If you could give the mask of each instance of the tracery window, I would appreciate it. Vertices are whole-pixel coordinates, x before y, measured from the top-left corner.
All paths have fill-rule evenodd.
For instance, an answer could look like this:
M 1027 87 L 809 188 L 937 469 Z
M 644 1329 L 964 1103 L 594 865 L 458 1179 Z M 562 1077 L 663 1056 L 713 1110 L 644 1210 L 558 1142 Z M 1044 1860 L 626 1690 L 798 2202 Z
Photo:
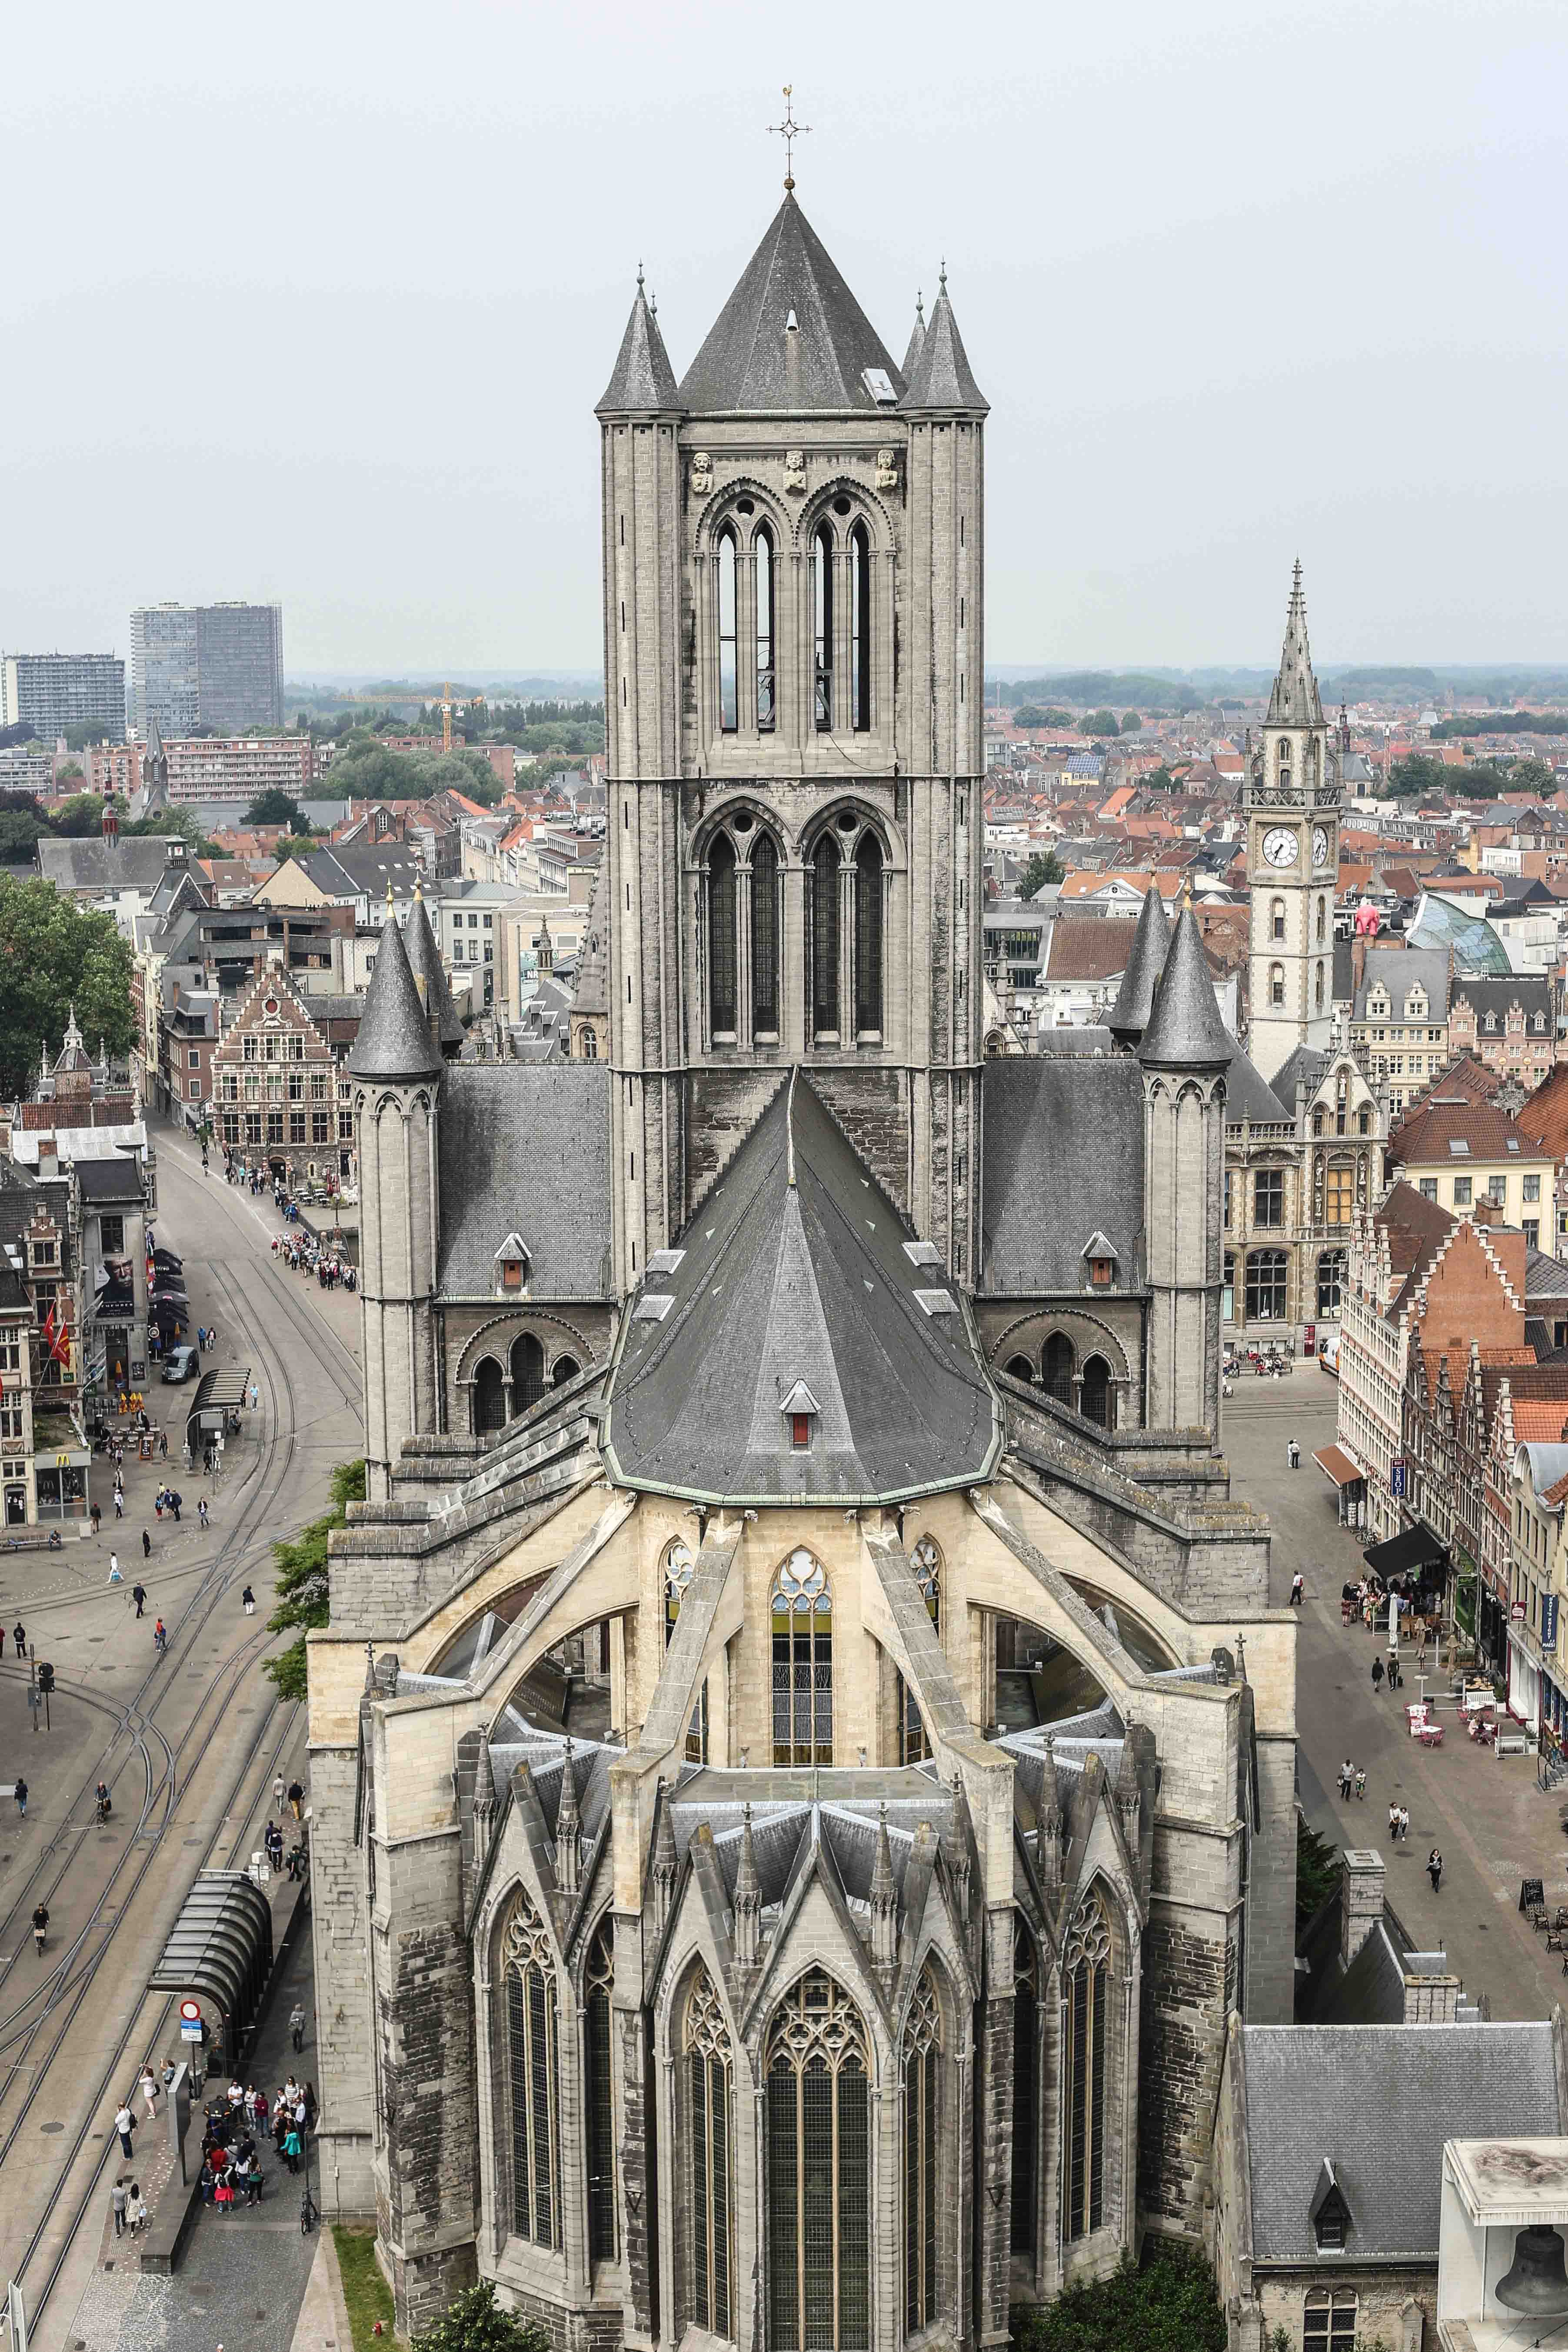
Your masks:
M 708 913 L 710 1025 L 714 1043 L 734 1043 L 737 1019 L 737 895 L 735 850 L 728 835 L 721 830 L 713 839 L 708 859 Z
M 763 831 L 756 840 L 752 853 L 751 950 L 752 1040 L 758 1044 L 776 1043 L 779 1024 L 779 865 L 776 846 L 771 835 Z
M 721 731 L 735 731 L 738 726 L 738 637 L 737 551 L 733 531 L 727 528 L 721 531 L 717 543 L 718 630 L 720 720 Z
M 840 865 L 837 843 L 831 831 L 826 831 L 817 841 L 811 860 L 812 956 L 811 961 L 812 1031 L 816 1042 L 837 1042 L 838 1016 L 840 916 L 839 872 Z
M 559 2079 L 556 1980 L 553 1958 L 544 1926 L 525 1891 L 520 1887 L 503 1934 L 503 1972 L 507 1999 L 508 2078 L 510 2083 L 513 2231 L 541 2247 L 552 2248 L 560 2242 L 559 2148 Z
M 1074 1914 L 1064 1958 L 1067 1996 L 1066 2082 L 1068 2163 L 1065 2188 L 1068 2238 L 1077 2240 L 1102 2227 L 1104 2220 L 1104 2139 L 1106 2107 L 1106 2052 L 1110 2031 L 1110 1945 L 1108 1919 L 1097 1894 L 1090 1894 Z
M 773 1645 L 773 1761 L 785 1766 L 830 1765 L 833 1759 L 833 1717 L 831 1599 L 826 1570 L 808 1550 L 798 1549 L 784 1560 L 775 1578 L 771 1601 Z
M 1043 1370 L 1044 1384 L 1047 1393 L 1058 1402 L 1069 1407 L 1074 1403 L 1073 1386 L 1077 1366 L 1073 1343 L 1065 1332 L 1051 1333 L 1046 1341 L 1043 1353 Z
M 753 543 L 756 598 L 756 708 L 759 732 L 774 731 L 776 701 L 776 663 L 775 569 L 773 542 L 771 531 L 765 524 L 759 529 Z
M 914 1693 L 899 1675 L 900 1761 L 906 1766 L 925 1760 L 932 1752 Z M 932 1623 L 940 1634 L 942 1556 L 933 1538 L 922 1537 L 909 1557 Z
M 856 935 L 855 940 L 855 1019 L 858 1037 L 879 1038 L 881 1031 L 883 899 L 883 861 L 879 844 L 869 829 L 863 835 L 856 853 L 855 868 Z
M 937 2316 L 937 2264 L 939 2192 L 937 2158 L 940 2086 L 941 2011 L 929 1967 L 918 1985 L 905 2032 L 903 2059 L 904 2126 L 905 2324 L 910 2335 L 931 2325 Z
M 813 618 L 815 725 L 819 731 L 830 731 L 834 724 L 833 670 L 834 598 L 833 593 L 834 554 L 830 531 L 826 524 L 817 529 L 812 541 L 811 587 Z
M 1286 1313 L 1287 1255 L 1281 1248 L 1253 1252 L 1247 1260 L 1245 1311 L 1247 1321 L 1283 1321 Z
M 1020 1920 L 1015 1927 L 1014 2078 L 1010 2250 L 1014 2254 L 1031 2255 L 1036 2252 L 1037 2227 L 1038 2037 L 1038 1965 L 1037 1946 Z
M 664 1563 L 664 1600 L 666 1647 L 672 1638 L 685 1591 L 695 1570 L 696 1559 L 689 1546 L 678 1538 L 667 1548 Z M 704 1679 L 689 1724 L 685 1749 L 688 1760 L 706 1763 L 708 1748 L 708 1685 Z
M 868 2352 L 870 2339 L 868 2063 L 863 2024 L 838 1984 L 818 1969 L 802 1978 L 775 2015 L 769 2038 L 767 2072 L 769 2343 L 772 2352 Z
M 691 2315 L 696 2326 L 721 2338 L 731 2336 L 731 2046 L 721 2004 L 707 1969 L 700 1969 L 688 1998 L 682 2032 L 689 2102 L 690 2187 Z
M 589 2251 L 591 2260 L 613 2259 L 616 2252 L 615 2126 L 611 2057 L 611 2000 L 613 1990 L 613 1934 L 608 1919 L 597 1930 L 589 1949 L 584 1979 Z
M 870 727 L 871 686 L 870 553 L 868 534 L 864 522 L 858 522 L 850 532 L 849 551 L 851 608 L 850 618 L 851 689 L 852 725 L 856 731 L 868 731 Z

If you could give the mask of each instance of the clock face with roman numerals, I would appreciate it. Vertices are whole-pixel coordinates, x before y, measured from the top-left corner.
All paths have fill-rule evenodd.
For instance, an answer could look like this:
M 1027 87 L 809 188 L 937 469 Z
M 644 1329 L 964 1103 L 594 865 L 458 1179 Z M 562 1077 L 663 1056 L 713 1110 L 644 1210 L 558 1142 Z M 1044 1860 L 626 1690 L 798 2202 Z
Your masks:
M 1262 851 L 1265 861 L 1272 867 L 1285 869 L 1296 864 L 1300 854 L 1300 842 L 1295 831 L 1289 827 L 1278 826 L 1269 829 L 1263 835 Z
M 1314 826 L 1312 834 L 1312 863 L 1314 869 L 1321 869 L 1328 864 L 1331 853 L 1331 837 L 1328 828 L 1321 824 Z

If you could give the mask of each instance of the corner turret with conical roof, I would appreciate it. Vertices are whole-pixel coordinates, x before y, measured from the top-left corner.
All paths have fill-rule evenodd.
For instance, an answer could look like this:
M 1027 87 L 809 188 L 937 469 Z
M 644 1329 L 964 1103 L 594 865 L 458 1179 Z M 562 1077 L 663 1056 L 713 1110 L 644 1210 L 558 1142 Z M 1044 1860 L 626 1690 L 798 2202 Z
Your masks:
M 1137 1055 L 1142 1070 L 1144 1124 L 1144 1237 L 1149 1292 L 1145 1426 L 1150 1432 L 1217 1430 L 1222 1273 L 1221 1208 L 1225 1139 L 1226 1073 L 1236 1048 L 1219 1015 L 1210 969 L 1194 911 L 1188 904 L 1177 919 Z
M 405 944 L 409 966 L 425 1013 L 433 1045 L 445 1061 L 459 1057 L 465 1033 L 457 1013 L 421 888 L 416 883 L 413 907 L 409 915 Z
M 1138 1051 L 1145 1066 L 1186 1070 L 1215 1070 L 1226 1066 L 1236 1048 L 1220 1017 L 1210 969 L 1194 913 L 1189 904 L 1179 915 L 1154 993 L 1151 1012 Z
M 595 411 L 600 416 L 656 414 L 678 410 L 679 404 L 675 379 L 654 311 L 646 295 L 643 271 L 639 264 L 636 295 L 610 381 Z
M 921 340 L 917 360 L 900 404 L 906 415 L 922 412 L 959 412 L 975 415 L 986 415 L 990 407 L 977 385 L 965 352 L 947 288 L 945 264 L 940 274 L 938 299 Z
M 1132 948 L 1108 1024 L 1113 1037 L 1123 1046 L 1137 1046 L 1149 1023 L 1156 987 L 1163 972 L 1170 943 L 1170 925 L 1163 900 L 1154 880 L 1151 877 L 1140 913 Z
M 915 321 L 906 351 L 903 367 L 903 373 L 907 383 L 913 376 L 918 366 L 927 332 L 923 304 L 923 293 L 917 291 Z

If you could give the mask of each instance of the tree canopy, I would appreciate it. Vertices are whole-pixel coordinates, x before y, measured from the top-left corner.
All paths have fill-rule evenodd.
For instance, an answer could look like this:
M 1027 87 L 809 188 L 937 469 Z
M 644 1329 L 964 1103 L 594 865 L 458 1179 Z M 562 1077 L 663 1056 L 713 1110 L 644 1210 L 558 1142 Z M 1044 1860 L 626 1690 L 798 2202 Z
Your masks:
M 414 2352 L 551 2352 L 551 2337 L 537 2322 L 523 2320 L 496 2305 L 494 2284 L 487 2280 L 461 2293 L 437 2322 L 414 2338 Z
M 354 736 L 336 755 L 328 774 L 331 792 L 365 799 L 423 799 L 447 789 L 455 789 L 489 806 L 500 797 L 499 783 L 486 758 L 474 751 L 455 748 L 450 754 L 399 751 L 368 736 Z
M 1143 722 L 1139 713 L 1134 710 L 1127 710 L 1123 714 L 1121 723 L 1121 733 L 1125 734 L 1136 733 L 1141 730 Z
M 298 1628 L 296 1640 L 264 1664 L 280 1696 L 302 1700 L 307 1695 L 307 1631 L 325 1627 L 329 1622 L 328 1538 L 332 1530 L 345 1526 L 347 1503 L 366 1499 L 365 1462 L 360 1459 L 336 1465 L 331 1477 L 331 1499 L 328 1511 L 300 1529 L 294 1538 L 277 1540 L 272 1548 L 279 1570 L 277 1586 L 278 1604 L 268 1621 L 269 1631 L 285 1632 Z
M 1227 2341 L 1226 2318 L 1217 2300 L 1214 2277 L 1200 2249 L 1150 2239 L 1142 2266 L 1135 2266 L 1128 2255 L 1112 2275 L 1091 2284 L 1069 2286 L 1053 2304 L 1026 2308 L 1015 2314 L 1015 2334 L 1021 2352 L 1107 2352 L 1110 2347 L 1138 2347 L 1138 2352 L 1223 2352 Z
M 1015 724 L 1025 729 L 1061 728 L 1071 729 L 1074 724 L 1072 713 L 1063 708 L 1026 702 L 1016 709 L 1013 714 Z
M 310 820 L 298 800 L 279 786 L 262 790 L 253 797 L 245 812 L 244 822 L 247 826 L 284 825 L 294 834 L 308 834 L 311 829 Z
M 1119 723 L 1113 711 L 1108 709 L 1101 709 L 1087 714 L 1080 722 L 1081 731 L 1089 735 L 1104 737 L 1116 736 L 1120 731 Z
M 59 1050 L 72 1003 L 83 1034 L 95 1050 L 100 1036 L 113 1055 L 128 1054 L 135 1034 L 131 995 L 132 952 L 110 917 L 83 908 L 42 878 L 16 879 L 0 874 L 0 1092 L 11 1098 L 29 1092 L 46 1044 L 52 1056 Z
M 1568 713 L 1534 713 L 1517 709 L 1460 714 L 1437 722 L 1430 730 L 1433 740 L 1468 739 L 1479 735 L 1521 733 L 1558 736 L 1568 734 Z
M 1019 885 L 1021 896 L 1026 899 L 1031 899 L 1042 887 L 1061 882 L 1065 877 L 1065 868 L 1060 859 L 1053 850 L 1033 852 L 1025 866 Z

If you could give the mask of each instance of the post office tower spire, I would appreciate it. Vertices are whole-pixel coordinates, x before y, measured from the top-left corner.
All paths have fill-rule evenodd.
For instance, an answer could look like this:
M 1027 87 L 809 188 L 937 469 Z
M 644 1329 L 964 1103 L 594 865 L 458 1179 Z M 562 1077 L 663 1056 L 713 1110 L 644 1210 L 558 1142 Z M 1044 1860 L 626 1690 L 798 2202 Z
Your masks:
M 1258 748 L 1252 754 L 1245 797 L 1250 897 L 1250 1057 L 1266 1079 L 1273 1076 L 1299 1044 L 1327 1051 L 1331 1041 L 1332 933 L 1342 789 L 1339 743 L 1327 725 L 1311 661 L 1300 561 L 1295 565 L 1281 657 Z

